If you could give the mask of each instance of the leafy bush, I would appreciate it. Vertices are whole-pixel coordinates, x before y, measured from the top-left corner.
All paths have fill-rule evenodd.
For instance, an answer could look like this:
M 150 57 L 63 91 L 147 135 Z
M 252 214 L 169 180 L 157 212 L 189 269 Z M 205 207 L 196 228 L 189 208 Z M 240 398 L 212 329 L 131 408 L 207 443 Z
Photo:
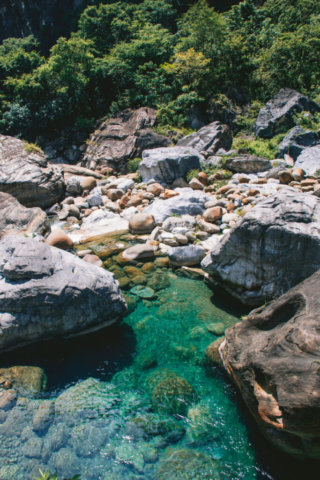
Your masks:
M 48 471 L 44 473 L 39 468 L 40 475 L 41 476 L 34 479 L 35 480 L 59 480 L 57 474 L 52 474 Z M 80 480 L 80 475 L 76 475 L 70 479 L 67 480 Z M 68 479 L 63 479 L 66 480 Z
M 127 169 L 128 173 L 136 173 L 138 170 L 140 162 L 141 164 L 142 159 L 140 158 L 136 158 L 134 159 L 129 161 L 127 165 Z
M 233 142 L 233 148 L 238 149 L 247 149 L 248 153 L 259 157 L 266 158 L 272 160 L 276 158 L 278 147 L 283 138 L 284 138 L 285 134 L 280 134 L 270 139 L 262 139 L 258 138 L 254 140 L 250 140 L 242 138 L 235 138 Z

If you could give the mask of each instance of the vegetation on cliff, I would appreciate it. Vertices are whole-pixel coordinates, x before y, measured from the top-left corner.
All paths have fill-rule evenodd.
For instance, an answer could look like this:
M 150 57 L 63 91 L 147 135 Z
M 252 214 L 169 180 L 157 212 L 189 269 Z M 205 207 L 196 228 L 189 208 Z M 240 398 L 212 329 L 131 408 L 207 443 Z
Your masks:
M 0 126 L 3 133 L 32 139 L 43 132 L 60 130 L 65 124 L 75 124 L 78 128 L 91 129 L 95 119 L 107 113 L 113 114 L 122 109 L 146 106 L 157 108 L 159 124 L 181 127 L 186 125 L 187 113 L 194 107 L 216 112 L 234 102 L 239 106 L 251 103 L 254 109 L 283 87 L 290 87 L 315 98 L 319 94 L 320 0 L 268 0 L 263 3 L 247 0 L 233 7 L 226 13 L 219 14 L 204 0 L 200 0 L 183 14 L 177 13 L 176 4 L 171 0 L 145 0 L 139 4 L 123 2 L 88 7 L 80 17 L 78 29 L 69 39 L 60 38 L 45 59 L 40 53 L 39 45 L 34 37 L 5 40 L 0 48 Z M 250 127 L 250 113 L 246 112 L 238 121 L 240 129 Z

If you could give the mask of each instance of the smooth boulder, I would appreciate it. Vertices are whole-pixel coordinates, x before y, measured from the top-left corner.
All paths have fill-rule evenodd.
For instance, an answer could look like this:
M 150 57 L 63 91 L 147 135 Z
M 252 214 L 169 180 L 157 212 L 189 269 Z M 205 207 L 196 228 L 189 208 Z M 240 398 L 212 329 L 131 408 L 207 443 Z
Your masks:
M 276 94 L 274 98 L 269 101 L 264 108 L 260 110 L 258 117 L 254 126 L 254 132 L 257 137 L 270 138 L 279 133 L 286 131 L 294 126 L 294 114 L 304 111 L 310 111 L 311 113 L 320 112 L 320 106 L 312 100 L 296 91 L 289 88 L 283 88 Z
M 17 138 L 0 135 L 0 191 L 14 196 L 24 207 L 38 207 L 45 209 L 50 207 L 61 200 L 64 194 L 65 186 L 63 175 L 59 169 L 49 164 L 47 158 L 39 150 L 31 151 L 25 143 Z
M 142 157 L 142 161 L 139 165 L 139 171 L 144 182 L 148 182 L 151 178 L 160 183 L 172 184 L 177 179 L 181 177 L 185 177 L 189 170 L 198 170 L 201 168 L 200 163 L 204 158 L 198 151 L 190 147 L 185 147 L 181 146 L 179 147 L 159 148 L 151 150 L 144 150 Z
M 0 242 L 0 320 L 1 324 L 0 347 L 1 352 L 46 339 L 67 336 L 99 329 L 114 323 L 126 312 L 127 308 L 118 283 L 110 272 L 84 262 L 74 255 L 24 237 L 7 235 Z
M 225 340 L 220 347 L 220 353 L 225 368 L 238 387 L 250 411 L 265 437 L 276 447 L 290 454 L 301 458 L 320 459 L 320 409 L 319 354 L 320 337 L 319 333 L 320 287 L 320 277 L 318 271 L 309 278 L 266 307 L 255 310 L 243 320 L 227 330 Z
M 195 191 L 191 189 L 187 191 L 182 190 L 179 194 L 180 195 L 164 201 L 162 200 L 156 200 L 144 210 L 144 213 L 148 213 L 153 215 L 155 219 L 155 222 L 162 222 L 170 216 L 178 217 L 186 215 L 189 215 L 194 217 L 198 215 L 202 215 L 205 210 L 205 203 L 209 200 L 209 196 L 202 191 Z
M 189 245 L 191 246 L 175 247 L 168 249 L 168 257 L 172 265 L 177 266 L 190 266 L 194 265 L 199 264 L 205 255 L 205 250 L 201 246 L 195 245 Z
M 210 274 L 212 280 L 217 287 L 222 288 L 247 305 L 258 305 L 278 297 L 311 275 L 320 268 L 320 201 L 317 197 L 302 193 L 298 195 L 287 187 L 283 187 L 283 193 L 278 193 L 271 195 L 251 209 L 222 239 L 202 261 L 202 269 Z
M 134 234 L 142 235 L 146 234 L 151 233 L 155 226 L 154 218 L 151 214 L 145 213 L 138 213 L 134 215 L 130 218 L 129 225 L 129 231 Z
M 236 157 L 231 158 L 227 158 L 225 162 L 227 168 L 233 172 L 238 173 L 255 173 L 264 172 L 268 170 L 272 169 L 272 164 L 270 160 L 252 155 L 248 154 L 243 154 Z
M 50 223 L 48 218 L 44 211 L 37 207 L 31 208 L 27 208 L 20 204 L 16 198 L 9 194 L 0 192 L 0 209 L 1 213 L 0 218 L 0 238 L 5 235 L 10 234 L 22 234 L 29 235 L 35 233 L 43 235 L 47 232 L 50 232 Z

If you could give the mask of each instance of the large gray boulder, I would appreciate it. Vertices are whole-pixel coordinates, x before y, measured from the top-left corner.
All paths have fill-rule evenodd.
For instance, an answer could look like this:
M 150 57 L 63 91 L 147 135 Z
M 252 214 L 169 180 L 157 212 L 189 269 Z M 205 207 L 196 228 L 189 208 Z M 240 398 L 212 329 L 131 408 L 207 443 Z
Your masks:
M 171 184 L 178 178 L 183 177 L 187 174 L 189 170 L 195 169 L 199 170 L 201 168 L 200 163 L 205 158 L 196 150 L 189 147 L 171 147 L 167 148 L 160 148 L 144 151 L 142 157 L 142 161 L 139 166 L 139 171 L 144 182 L 153 179 L 161 183 Z
M 295 163 L 295 168 L 300 168 L 305 171 L 307 175 L 311 175 L 318 174 L 320 167 L 320 145 L 316 145 L 316 146 L 305 148 L 302 152 L 298 157 Z
M 12 234 L 23 234 L 27 235 L 35 233 L 38 233 L 42 235 L 51 230 L 49 220 L 46 214 L 39 208 L 27 208 L 21 205 L 16 198 L 6 193 L 0 192 L 0 238 L 5 235 Z
M 320 277 L 318 272 L 297 286 L 266 307 L 253 311 L 249 316 L 226 331 L 225 339 L 220 348 L 220 354 L 225 368 L 238 387 L 250 411 L 266 438 L 279 449 L 297 457 L 320 459 L 320 403 L 319 354 L 320 336 L 319 332 L 320 290 Z
M 243 154 L 236 157 L 226 159 L 225 162 L 226 167 L 230 170 L 237 173 L 254 173 L 263 172 L 272 169 L 272 164 L 270 160 L 252 155 L 248 154 Z
M 212 281 L 218 286 L 229 292 L 234 297 L 249 305 L 258 305 L 278 297 L 311 275 L 320 268 L 320 200 L 315 196 L 287 191 L 271 195 L 263 200 L 245 215 L 224 237 L 202 261 L 202 268 L 211 275 Z
M 305 148 L 314 146 L 319 144 L 319 138 L 316 133 L 310 130 L 306 130 L 299 126 L 295 126 L 284 138 L 278 147 L 277 156 L 283 158 L 285 154 L 289 154 L 295 161 L 299 155 L 300 155 Z
M 186 146 L 191 147 L 200 152 L 203 151 L 209 151 L 213 154 L 217 152 L 221 148 L 227 151 L 231 150 L 232 144 L 232 131 L 228 125 L 224 125 L 217 121 L 205 126 L 196 132 L 185 137 L 178 141 L 177 146 Z
M 99 129 L 91 136 L 83 161 L 83 166 L 91 169 L 95 169 L 100 166 L 107 166 L 119 171 L 125 171 L 129 159 L 133 158 L 138 154 L 139 150 L 137 145 L 138 141 L 138 131 L 154 126 L 156 122 L 156 111 L 150 108 L 140 108 L 136 112 L 128 109 L 102 123 Z
M 172 141 L 167 137 L 163 135 L 158 134 L 154 131 L 150 129 L 143 129 L 137 133 L 137 155 L 141 155 L 143 152 L 145 150 L 157 148 L 164 148 L 172 146 Z
M 23 205 L 27 207 L 38 207 L 45 209 L 50 207 L 61 200 L 64 194 L 65 186 L 63 176 L 59 168 L 48 164 L 47 158 L 40 152 L 35 151 L 30 153 L 26 150 L 26 144 L 22 141 L 13 137 L 0 135 L 0 191 L 11 194 Z
M 99 329 L 116 322 L 126 311 L 126 304 L 118 284 L 113 275 L 102 268 L 96 267 L 83 261 L 74 255 L 21 236 L 7 235 L 0 242 L 0 352 L 45 339 L 67 336 L 87 331 Z
M 177 266 L 190 266 L 199 264 L 205 255 L 205 251 L 202 246 L 196 245 L 188 245 L 190 246 L 175 247 L 168 249 L 168 257 L 172 265 Z
M 149 213 L 155 218 L 155 222 L 164 222 L 165 219 L 173 215 L 178 216 L 189 215 L 195 218 L 198 214 L 202 215 L 205 210 L 205 203 L 208 202 L 210 197 L 202 191 L 195 191 L 191 189 L 180 189 L 186 191 L 179 194 L 180 195 L 166 200 L 156 200 L 150 205 L 144 209 L 144 213 Z
M 294 121 L 293 117 L 294 113 L 305 111 L 309 111 L 313 113 L 320 111 L 320 106 L 315 102 L 311 100 L 307 97 L 289 88 L 284 88 L 279 91 L 272 100 L 269 101 L 264 108 L 260 110 L 258 117 L 254 126 L 254 131 L 256 136 L 264 138 L 269 138 L 279 133 L 285 132 L 294 126 Z

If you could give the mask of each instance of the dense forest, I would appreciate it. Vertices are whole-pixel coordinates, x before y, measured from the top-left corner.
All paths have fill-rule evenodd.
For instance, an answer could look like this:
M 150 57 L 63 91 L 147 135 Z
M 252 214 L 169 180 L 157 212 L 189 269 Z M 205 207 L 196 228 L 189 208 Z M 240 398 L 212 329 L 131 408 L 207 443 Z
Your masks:
M 38 40 L 32 36 L 5 39 L 0 47 L 0 132 L 32 140 L 43 132 L 58 132 L 65 125 L 74 125 L 79 129 L 92 130 L 97 119 L 124 109 L 146 106 L 158 109 L 158 123 L 165 128 L 187 126 L 187 113 L 194 108 L 200 109 L 210 119 L 218 119 L 222 112 L 240 108 L 242 113 L 237 120 L 239 129 L 247 127 L 261 102 L 265 102 L 282 87 L 291 87 L 316 99 L 319 94 L 320 0 L 268 0 L 264 2 L 246 0 L 221 14 L 205 0 L 200 0 L 186 9 L 172 0 L 145 0 L 141 3 L 120 2 L 90 6 L 81 14 L 76 31 L 68 38 L 60 37 L 46 57 Z

